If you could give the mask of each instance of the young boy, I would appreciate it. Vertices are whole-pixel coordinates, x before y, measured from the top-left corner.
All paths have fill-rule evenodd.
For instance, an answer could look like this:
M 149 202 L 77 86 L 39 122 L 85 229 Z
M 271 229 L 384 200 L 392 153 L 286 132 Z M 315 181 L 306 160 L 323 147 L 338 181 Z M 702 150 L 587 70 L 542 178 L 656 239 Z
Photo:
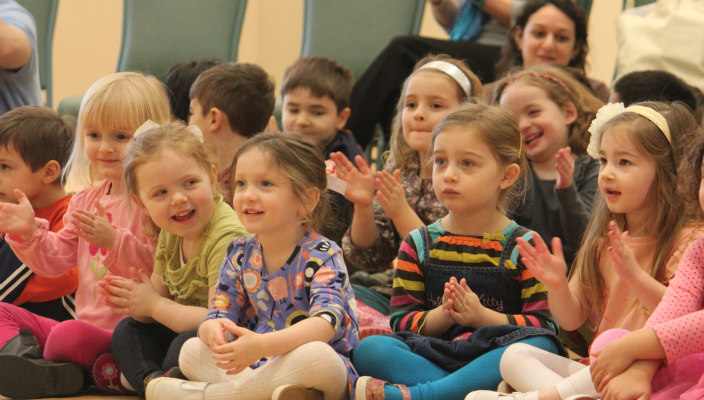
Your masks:
M 71 197 L 64 192 L 60 176 L 62 169 L 69 157 L 73 141 L 73 128 L 51 109 L 38 106 L 26 106 L 12 110 L 0 117 L 0 202 L 18 202 L 12 190 L 19 189 L 24 192 L 34 209 L 36 216 L 48 220 L 51 231 L 59 231 L 63 226 L 63 218 Z M 0 300 L 19 306 L 39 315 L 60 321 L 75 318 L 73 296 L 77 286 L 77 273 L 75 269 L 59 277 L 49 278 L 36 275 L 16 257 L 4 239 L 0 239 Z
M 286 70 L 281 90 L 282 96 L 282 122 L 285 132 L 299 134 L 318 144 L 327 160 L 330 153 L 340 151 L 353 163 L 356 155 L 364 156 L 362 150 L 350 132 L 342 130 L 350 115 L 349 100 L 354 81 L 350 68 L 333 60 L 321 57 L 306 57 L 297 61 Z M 342 236 L 351 222 L 350 202 L 337 192 L 332 192 L 331 205 L 335 219 L 325 224 L 321 233 L 340 245 Z
M 273 81 L 263 69 L 255 64 L 241 63 L 224 63 L 213 67 L 201 73 L 190 88 L 190 102 L 189 125 L 197 126 L 203 134 L 205 147 L 215 156 L 219 182 L 227 203 L 231 205 L 232 196 L 227 189 L 232 161 L 236 152 L 244 141 L 265 129 L 273 113 L 275 98 Z

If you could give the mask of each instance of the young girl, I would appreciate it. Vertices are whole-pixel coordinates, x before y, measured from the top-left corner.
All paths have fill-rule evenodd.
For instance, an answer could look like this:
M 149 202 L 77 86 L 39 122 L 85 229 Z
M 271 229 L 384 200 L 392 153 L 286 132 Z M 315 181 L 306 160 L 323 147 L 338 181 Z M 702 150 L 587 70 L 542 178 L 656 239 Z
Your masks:
M 481 82 L 461 61 L 444 56 L 429 56 L 417 63 L 412 74 L 406 79 L 397 106 L 397 113 L 394 121 L 389 162 L 384 169 L 375 175 L 361 156 L 355 159 L 358 169 L 340 153 L 330 155 L 336 164 L 338 177 L 348 182 L 345 195 L 354 205 L 354 213 L 350 228 L 343 238 L 342 246 L 346 257 L 356 268 L 370 272 L 385 272 L 373 292 L 355 284 L 355 292 L 363 302 L 370 305 L 378 303 L 382 305 L 374 308 L 387 316 L 393 270 L 388 267 L 396 256 L 402 240 L 409 232 L 446 215 L 447 211 L 433 191 L 428 153 L 432 131 L 445 115 L 464 101 L 481 95 Z
M 412 231 L 401 245 L 395 271 L 393 296 L 391 300 L 391 324 L 396 334 L 371 336 L 361 341 L 354 353 L 354 365 L 362 375 L 371 375 L 359 379 L 356 390 L 358 399 L 460 399 L 470 390 L 495 386 L 500 380 L 499 359 L 506 346 L 514 341 L 525 341 L 555 353 L 561 347 L 555 333 L 558 328 L 548 313 L 545 287 L 537 282 L 519 261 L 515 247 L 517 238 L 531 239 L 534 233 L 506 217 L 505 209 L 519 195 L 516 181 L 524 179 L 525 157 L 522 151 L 522 140 L 515 118 L 507 111 L 485 105 L 465 104 L 448 114 L 433 132 L 433 185 L 438 198 L 448 208 L 448 215 L 428 226 Z
M 544 237 L 560 237 L 567 265 L 571 266 L 589 220 L 594 196 L 598 188 L 597 181 L 599 162 L 586 154 L 589 135 L 587 130 L 597 111 L 603 104 L 567 72 L 556 66 L 540 65 L 511 76 L 500 83 L 497 88 L 500 105 L 518 117 L 520 129 L 524 139 L 525 152 L 529 163 L 531 179 L 526 200 L 513 211 L 517 223 L 534 230 Z
M 318 148 L 295 135 L 259 134 L 244 143 L 235 156 L 232 177 L 234 207 L 245 228 L 256 236 L 235 241 L 229 249 L 220 271 L 220 277 L 209 313 L 199 328 L 198 337 L 185 342 L 178 363 L 185 376 L 199 383 L 161 377 L 150 381 L 146 390 L 146 399 L 221 399 L 225 398 L 282 399 L 296 391 L 299 396 L 317 394 L 327 399 L 342 399 L 348 397 L 348 389 L 356 376 L 348 357 L 358 340 L 356 305 L 339 247 L 313 230 L 326 215 L 327 200 L 325 163 Z
M 643 328 L 626 335 L 627 331 L 620 329 L 611 330 L 599 337 L 605 342 L 607 336 L 615 337 L 626 336 L 608 344 L 604 349 L 596 353 L 597 358 L 591 366 L 591 374 L 596 387 L 603 399 L 636 399 L 649 398 L 655 400 L 681 399 L 696 400 L 704 397 L 704 351 L 701 340 L 704 293 L 702 284 L 704 277 L 704 239 L 700 238 L 689 247 L 681 260 L 677 273 L 670 283 L 660 303 Z M 685 165 L 694 166 L 692 172 L 693 178 L 690 183 L 693 197 L 698 197 L 700 210 L 704 213 L 704 187 L 702 161 L 704 154 L 704 135 L 699 137 Z M 629 262 L 626 256 L 629 252 L 627 245 L 622 247 L 625 251 L 614 253 L 622 256 L 615 258 L 615 262 L 624 263 Z M 605 343 L 595 343 L 592 350 L 601 345 Z M 666 363 L 665 367 L 659 370 L 660 363 Z
M 620 103 L 608 105 L 601 109 L 590 129 L 592 136 L 588 153 L 600 159 L 599 185 L 601 196 L 597 202 L 574 267 L 568 280 L 559 238 L 553 239 L 553 254 L 549 252 L 543 240 L 536 237 L 536 247 L 521 241 L 519 250 L 526 265 L 549 290 L 548 302 L 552 313 L 560 325 L 570 331 L 589 319 L 598 334 L 612 328 L 637 329 L 643 326 L 649 314 L 654 310 L 665 291 L 665 285 L 673 276 L 680 258 L 689 244 L 702 234 L 702 230 L 688 227 L 690 220 L 686 211 L 686 201 L 678 194 L 679 160 L 684 148 L 691 142 L 697 124 L 686 107 L 678 104 L 642 103 L 625 108 Z M 596 395 L 587 367 L 580 363 L 548 354 L 529 346 L 512 346 L 501 360 L 502 376 L 510 386 L 521 391 L 541 391 L 522 394 L 524 399 L 563 399 L 576 394 Z M 614 262 L 612 256 L 620 230 L 628 230 L 623 236 L 634 252 L 630 263 Z M 472 393 L 467 399 L 510 399 L 514 397 L 493 392 Z
M 91 184 L 73 196 L 65 216 L 63 229 L 56 233 L 48 231 L 46 221 L 34 218 L 34 211 L 22 192 L 15 191 L 19 204 L 3 203 L 0 207 L 0 231 L 8 233 L 7 239 L 18 257 L 37 273 L 49 276 L 59 276 L 77 265 L 79 281 L 76 296 L 76 319 L 60 323 L 34 315 L 20 308 L 0 302 L 0 344 L 4 344 L 22 330 L 30 330 L 36 337 L 44 359 L 76 364 L 88 372 L 99 354 L 109 351 L 112 331 L 122 316 L 111 311 L 103 296 L 98 294 L 98 281 L 106 276 L 118 275 L 127 276 L 130 267 L 152 271 L 154 247 L 142 230 L 143 213 L 125 206 L 122 177 L 122 163 L 135 129 L 149 119 L 165 123 L 170 117 L 168 99 L 162 85 L 155 78 L 146 78 L 140 74 L 127 72 L 108 75 L 95 82 L 86 93 L 80 110 L 76 137 L 68 168 L 78 181 L 86 177 Z M 83 380 L 82 370 L 71 364 L 56 364 L 9 355 L 0 360 L 0 394 L 18 399 L 72 394 L 81 389 Z M 112 382 L 115 388 L 119 382 Z
M 214 164 L 198 136 L 183 125 L 174 123 L 162 126 L 151 124 L 131 144 L 125 161 L 124 182 L 129 195 L 160 229 L 152 277 L 138 271 L 136 281 L 118 276 L 106 278 L 101 283 L 107 294 L 107 300 L 115 313 L 131 315 L 119 323 L 113 333 L 111 346 L 114 357 L 120 370 L 137 393 L 144 396 L 144 380 L 164 375 L 165 371 L 177 366 L 180 347 L 186 339 L 195 336 L 195 330 L 208 312 L 208 304 L 214 293 L 220 266 L 230 244 L 237 238 L 247 234 L 236 215 L 217 192 L 217 182 Z

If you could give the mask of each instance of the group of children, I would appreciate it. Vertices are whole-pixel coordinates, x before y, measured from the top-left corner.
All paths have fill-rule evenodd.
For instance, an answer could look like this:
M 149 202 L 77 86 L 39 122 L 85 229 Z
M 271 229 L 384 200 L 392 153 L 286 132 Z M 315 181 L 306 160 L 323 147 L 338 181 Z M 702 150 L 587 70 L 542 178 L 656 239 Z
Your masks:
M 702 185 L 704 141 L 693 112 L 681 103 L 647 102 L 605 104 L 568 69 L 545 64 L 514 72 L 492 85 L 496 106 L 482 103 L 483 85 L 462 61 L 437 54 L 420 60 L 401 88 L 385 169 L 375 172 L 345 127 L 353 76 L 345 65 L 320 57 L 302 58 L 288 69 L 281 88 L 283 133 L 273 132 L 274 83 L 256 64 L 214 62 L 197 75 L 173 69 L 170 105 L 166 87 L 153 78 L 126 71 L 96 80 L 83 99 L 75 130 L 50 109 L 23 106 L 0 117 L 0 258 L 3 268 L 0 309 L 0 395 L 17 398 L 71 395 L 92 384 L 110 393 L 136 393 L 149 399 L 463 399 L 487 399 L 648 398 L 701 398 L 702 349 L 695 335 L 701 323 Z M 570 359 L 558 332 L 586 326 L 596 332 L 590 367 Z M 390 335 L 369 335 L 367 313 L 387 319 Z M 184 84 L 188 89 L 188 125 L 173 121 L 183 105 Z M 366 288 L 363 271 L 377 274 Z M 352 266 L 363 274 L 352 286 Z

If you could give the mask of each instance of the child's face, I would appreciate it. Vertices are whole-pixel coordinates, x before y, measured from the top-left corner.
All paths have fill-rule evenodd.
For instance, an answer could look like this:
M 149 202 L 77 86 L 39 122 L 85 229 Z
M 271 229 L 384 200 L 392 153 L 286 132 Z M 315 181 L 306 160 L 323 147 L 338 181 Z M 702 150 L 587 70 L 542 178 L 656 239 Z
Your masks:
M 210 131 L 210 124 L 209 115 L 204 115 L 204 111 L 198 99 L 193 97 L 190 102 L 188 122 L 188 126 L 196 126 L 200 129 L 205 139 Z
M 517 31 L 514 39 L 521 52 L 523 60 L 523 68 L 528 68 L 545 63 L 554 63 L 562 65 L 568 65 L 570 61 L 577 53 L 579 49 L 575 49 L 575 23 L 558 8 L 551 4 L 544 6 L 530 16 L 523 32 Z
M 528 159 L 536 163 L 552 161 L 559 150 L 568 145 L 569 127 L 575 120 L 577 115 L 575 106 L 570 101 L 561 107 L 549 98 L 547 93 L 544 89 L 534 86 L 525 84 L 519 81 L 507 87 L 500 99 L 500 106 L 513 113 L 518 118 L 520 131 L 523 137 L 525 154 Z
M 433 150 L 433 172 L 432 176 L 434 189 L 437 197 L 449 211 L 466 215 L 478 215 L 496 210 L 499 196 L 502 191 L 512 184 L 513 180 L 505 180 L 506 168 L 499 164 L 491 149 L 482 136 L 473 129 L 454 128 L 445 130 L 436 137 Z
M 430 145 L 433 130 L 442 119 L 446 115 L 460 104 L 457 93 L 456 83 L 442 72 L 437 71 L 420 71 L 415 73 L 407 85 L 402 114 L 402 126 L 404 139 L 413 150 L 424 153 Z
M 233 206 L 240 220 L 248 232 L 262 236 L 269 235 L 275 235 L 300 226 L 303 219 L 304 211 L 300 205 L 297 209 L 291 206 L 301 204 L 284 172 L 271 161 L 271 156 L 256 147 L 240 155 L 237 161 L 234 179 Z
M 284 95 L 282 106 L 282 122 L 285 132 L 299 134 L 319 144 L 326 145 L 330 143 L 339 130 L 343 128 L 351 111 L 347 108 L 338 113 L 335 102 L 327 96 L 317 97 L 312 94 L 309 88 L 299 87 Z
M 213 200 L 214 194 L 212 179 L 215 171 L 206 171 L 191 157 L 181 155 L 169 150 L 164 150 L 153 159 L 136 168 L 135 173 L 136 181 L 138 186 L 137 191 L 140 203 L 156 225 L 163 230 L 183 238 L 183 242 L 190 241 L 196 244 L 204 232 L 212 215 L 215 205 Z
M 656 167 L 654 159 L 641 151 L 632 141 L 628 132 L 622 126 L 614 125 L 606 129 L 602 135 L 599 154 L 600 168 L 598 179 L 598 183 L 601 194 L 611 212 L 626 214 L 627 221 L 637 221 L 644 223 L 651 214 L 653 203 L 650 198 L 651 187 L 655 179 Z
M 133 137 L 133 132 L 128 132 L 96 127 L 86 126 L 84 130 L 86 155 L 91 165 L 103 179 L 120 180 L 122 173 L 122 163 L 126 156 L 128 145 Z
M 41 192 L 44 186 L 51 183 L 44 180 L 45 167 L 40 168 L 36 171 L 32 172 L 31 168 L 25 163 L 18 152 L 11 146 L 5 147 L 0 145 L 0 202 L 5 202 L 18 203 L 13 193 L 13 189 L 20 189 L 29 199 L 33 206 L 37 207 L 34 201 Z

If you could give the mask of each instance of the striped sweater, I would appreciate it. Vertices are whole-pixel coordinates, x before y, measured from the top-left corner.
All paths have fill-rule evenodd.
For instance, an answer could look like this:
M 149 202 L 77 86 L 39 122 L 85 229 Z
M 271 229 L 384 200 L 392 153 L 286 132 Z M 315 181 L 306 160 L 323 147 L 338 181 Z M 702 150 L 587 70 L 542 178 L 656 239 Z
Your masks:
M 401 245 L 395 271 L 391 304 L 391 327 L 395 332 L 404 331 L 419 333 L 426 321 L 428 312 L 441 304 L 441 298 L 434 298 L 426 289 L 426 264 L 423 258 L 425 253 L 423 235 L 419 229 L 410 233 Z M 479 296 L 484 306 L 506 314 L 508 324 L 541 327 L 557 331 L 557 325 L 550 315 L 547 300 L 547 287 L 538 281 L 523 264 L 512 240 L 508 245 L 507 254 L 504 264 L 508 281 L 507 287 L 514 288 L 506 291 L 506 298 L 482 298 L 483 289 L 482 284 L 468 279 L 467 283 L 471 290 Z M 430 245 L 428 262 L 442 268 L 459 269 L 459 273 L 452 273 L 459 280 L 463 271 L 469 272 L 473 269 L 501 268 L 501 256 L 508 239 L 519 225 L 512 221 L 503 231 L 485 235 L 481 237 L 456 235 L 445 231 L 439 220 L 427 227 Z M 472 327 L 461 327 L 456 325 L 445 333 L 453 333 L 451 337 L 442 336 L 447 339 L 457 338 L 456 332 L 472 332 Z M 521 237 L 532 243 L 533 232 L 528 229 Z M 505 303 L 519 305 L 511 309 L 504 308 Z

